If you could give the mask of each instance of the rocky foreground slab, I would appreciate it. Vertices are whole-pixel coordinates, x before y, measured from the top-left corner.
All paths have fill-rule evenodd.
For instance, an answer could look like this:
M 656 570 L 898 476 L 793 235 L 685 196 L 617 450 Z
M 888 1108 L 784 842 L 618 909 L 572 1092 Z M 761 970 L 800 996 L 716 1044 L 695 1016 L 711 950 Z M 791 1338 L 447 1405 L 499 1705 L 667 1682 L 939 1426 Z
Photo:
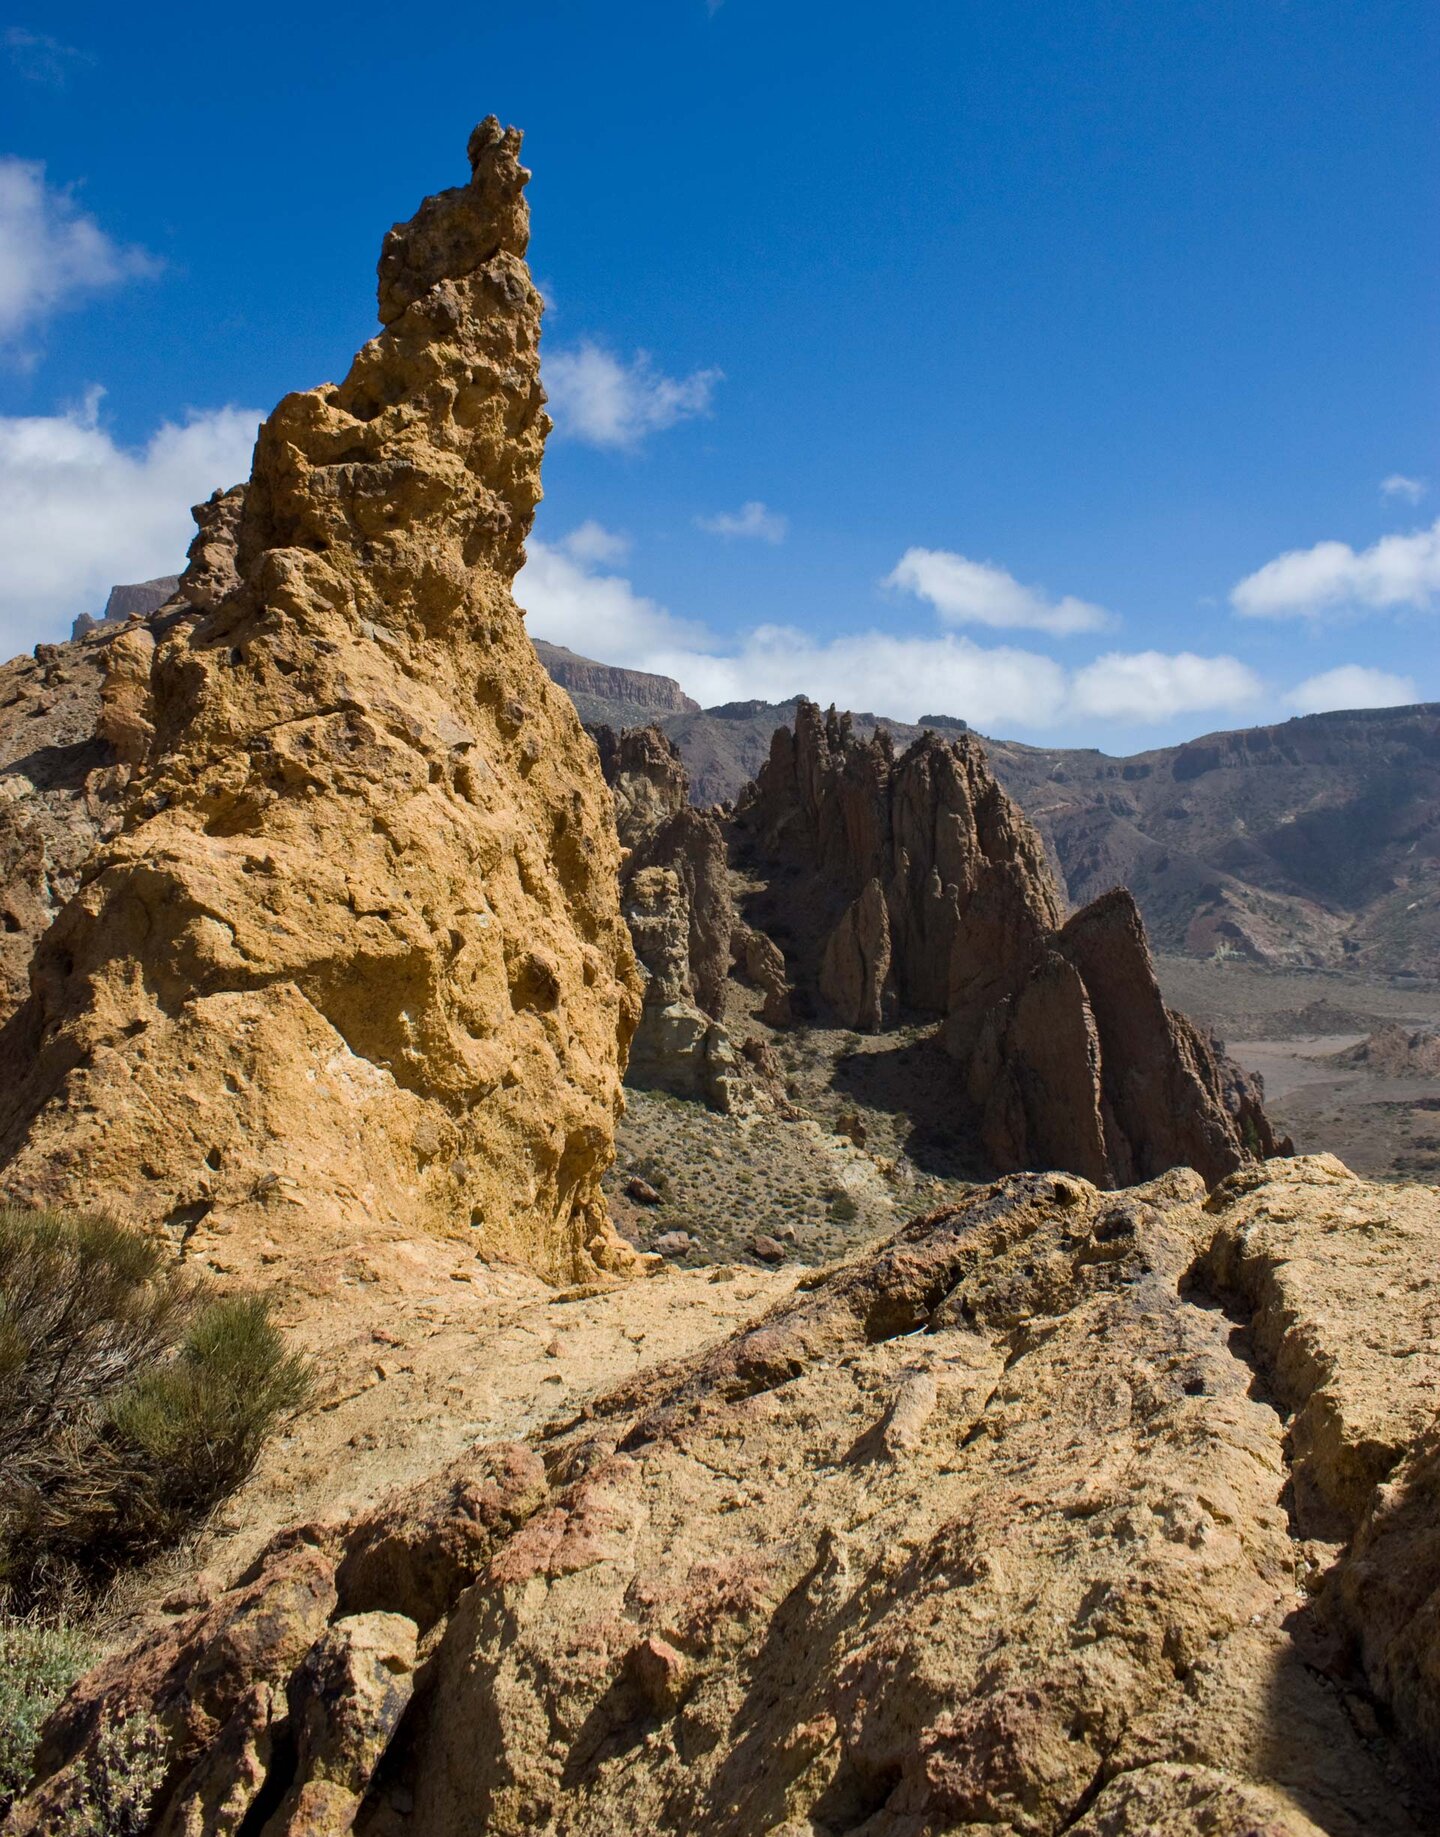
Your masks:
M 5 1837 L 47 1830 L 107 1724 L 142 1709 L 165 1730 L 167 1765 L 157 1831 L 607 1834 L 617 1830 L 918 1837 L 923 1833 L 1415 1833 L 1436 1828 L 1427 1779 L 1440 1736 L 1435 1313 L 1440 1206 L 1433 1190 L 1371 1187 L 1322 1156 L 1235 1176 L 1211 1196 L 1186 1172 L 1115 1194 L 1065 1175 L 1012 1176 L 829 1271 L 711 1350 L 640 1374 L 566 1421 L 521 1441 L 484 1444 L 350 1524 L 304 1526 L 276 1539 L 239 1586 L 90 1677 L 50 1725 L 39 1787 L 11 1814 Z

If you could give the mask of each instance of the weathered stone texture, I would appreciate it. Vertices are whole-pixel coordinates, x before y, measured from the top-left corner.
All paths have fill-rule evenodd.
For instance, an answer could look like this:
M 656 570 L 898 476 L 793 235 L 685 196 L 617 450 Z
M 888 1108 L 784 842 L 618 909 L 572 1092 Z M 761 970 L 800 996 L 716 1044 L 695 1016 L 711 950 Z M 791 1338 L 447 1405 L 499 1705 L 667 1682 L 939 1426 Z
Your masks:
M 123 832 L 87 865 L 84 886 L 46 932 L 31 969 L 32 993 L 0 1041 L 0 1141 L 6 1193 L 23 1200 L 100 1204 L 189 1236 L 193 1253 L 284 1253 L 314 1234 L 339 1237 L 378 1216 L 401 1229 L 472 1233 L 476 1249 L 567 1278 L 624 1258 L 599 1197 L 639 993 L 616 892 L 618 853 L 591 742 L 537 661 L 510 593 L 537 499 L 546 419 L 538 373 L 540 301 L 524 263 L 527 223 L 518 135 L 489 120 L 472 136 L 470 182 L 434 198 L 386 237 L 379 270 L 382 333 L 361 350 L 344 382 L 285 398 L 260 431 L 250 485 L 207 504 L 181 596 L 198 609 L 159 636 L 144 698 L 138 635 L 108 689 L 107 719 L 134 772 Z
M 237 1825 L 268 1779 L 336 1781 L 361 1837 L 487 1832 L 606 1837 L 618 1830 L 1032 1837 L 1068 1830 L 1090 1837 L 1415 1837 L 1436 1827 L 1437 1547 L 1433 1519 L 1436 1194 L 1366 1185 L 1326 1157 L 1235 1175 L 1211 1197 L 1189 1171 L 1116 1194 L 1069 1176 L 1012 1176 L 808 1282 L 764 1317 L 703 1353 L 635 1376 L 532 1446 L 483 1447 L 348 1530 L 306 1530 L 278 1540 L 249 1583 L 86 1680 L 46 1731 L 41 1783 L 13 1815 L 5 1837 L 44 1830 L 105 1719 L 155 1706 L 173 1747 L 166 1831 L 203 1785 Z M 414 1617 L 431 1626 L 409 1713 L 395 1726 L 375 1661 L 402 1669 Z
M 973 1106 L 983 1149 L 996 1168 L 1059 1167 L 1112 1187 L 1149 1179 L 1174 1166 L 1194 1166 L 1212 1184 L 1246 1163 L 1285 1150 L 1270 1130 L 1259 1091 L 1181 1016 L 1164 1007 L 1135 902 L 1118 889 L 1067 921 L 1037 834 L 999 786 L 975 737 L 924 734 L 897 758 L 884 730 L 862 742 L 846 718 L 801 701 L 793 730 L 776 730 L 768 763 L 737 806 L 735 821 L 792 907 L 790 934 L 811 937 L 813 986 L 823 1006 L 844 1025 L 878 1031 L 906 1012 L 942 1016 L 945 1044 L 962 1069 L 957 1100 Z

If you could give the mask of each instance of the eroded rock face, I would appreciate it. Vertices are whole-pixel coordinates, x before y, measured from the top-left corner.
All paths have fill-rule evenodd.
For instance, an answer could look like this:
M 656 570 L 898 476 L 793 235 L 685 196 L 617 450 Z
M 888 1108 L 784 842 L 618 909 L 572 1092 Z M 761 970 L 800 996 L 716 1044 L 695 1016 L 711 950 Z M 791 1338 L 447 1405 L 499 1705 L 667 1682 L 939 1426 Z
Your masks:
M 627 878 L 623 893 L 623 908 L 644 979 L 643 1008 L 632 1046 L 627 1078 L 633 1084 L 700 1100 L 725 1113 L 743 1108 L 755 1093 L 726 1028 L 697 1005 L 692 986 L 690 960 L 691 903 L 680 875 L 671 867 L 643 867 Z
M 753 837 L 766 857 L 812 875 L 822 886 L 805 885 L 806 904 L 819 892 L 821 988 L 845 1025 L 876 1025 L 859 1017 L 899 1006 L 943 1015 L 955 1005 L 955 979 L 981 975 L 998 990 L 1012 987 L 1034 932 L 1059 925 L 1061 910 L 1038 837 L 992 778 L 979 743 L 966 734 L 950 740 L 926 733 L 898 758 L 883 728 L 867 741 L 857 739 L 848 717 L 801 701 L 793 730 L 777 729 L 767 765 L 737 805 L 736 825 Z M 881 1000 L 872 986 L 880 939 L 876 895 L 883 894 L 889 946 Z M 824 962 L 836 930 L 843 926 L 853 942 Z M 1026 922 L 1017 936 L 1013 913 Z
M 613 796 L 617 829 L 624 853 L 621 869 L 622 905 L 646 982 L 643 1006 L 627 1072 L 630 1083 L 697 1098 L 725 1111 L 747 1107 L 756 1091 L 724 1024 L 725 982 L 736 953 L 740 926 L 731 890 L 726 839 L 716 813 L 690 805 L 688 780 L 678 750 L 657 726 L 616 730 L 602 725 L 593 730 L 604 774 Z M 782 958 L 777 992 L 770 1005 L 773 1013 L 784 989 Z M 755 959 L 773 979 L 773 963 Z
M 283 1254 L 317 1232 L 329 1240 L 379 1216 L 401 1229 L 469 1233 L 476 1248 L 566 1278 L 624 1258 L 599 1198 L 639 990 L 616 892 L 618 853 L 593 749 L 568 702 L 539 666 L 509 591 L 535 507 L 546 420 L 538 373 L 539 297 L 529 280 L 519 135 L 489 120 L 471 138 L 469 183 L 435 197 L 386 237 L 379 270 L 380 335 L 361 350 L 344 382 L 285 398 L 261 430 L 250 485 L 207 504 L 181 595 L 194 610 L 160 634 L 149 670 L 128 651 L 106 712 L 134 773 L 122 831 L 86 867 L 85 885 L 46 932 L 31 969 L 32 994 L 0 1040 L 0 1148 L 5 1192 L 18 1200 L 99 1205 L 169 1226 L 201 1255 Z
M 964 1096 L 975 1107 L 984 1151 L 996 1168 L 1059 1167 L 1112 1187 L 1152 1178 L 1174 1166 L 1194 1166 L 1212 1184 L 1247 1162 L 1286 1150 L 1271 1132 L 1258 1088 L 1162 1000 L 1137 909 L 1127 892 L 1109 893 L 1067 921 L 1038 836 L 997 783 L 975 737 L 924 734 L 897 758 L 884 730 L 860 741 L 847 718 L 801 702 L 793 731 L 777 730 L 768 764 L 737 806 L 736 825 L 772 870 L 794 913 L 787 929 L 810 940 L 809 979 L 823 1006 L 844 1025 L 879 1031 L 905 1011 L 943 1015 L 945 1044 L 962 1069 Z
M 1440 1218 L 1434 1191 L 1368 1186 L 1323 1157 L 1236 1176 L 1211 1197 L 1188 1171 L 1116 1194 L 1072 1177 L 1024 1175 L 999 1182 L 808 1285 L 710 1352 L 639 1375 L 533 1446 L 487 1448 L 352 1528 L 279 1540 L 251 1582 L 85 1682 L 46 1731 L 42 1783 L 16 1811 L 6 1834 L 43 1830 L 104 1720 L 137 1703 L 162 1705 L 178 1795 L 229 1777 L 234 1819 L 265 1790 L 266 1754 L 294 1753 L 310 1678 L 335 1671 L 335 1644 L 375 1653 L 394 1616 L 439 1615 L 410 1710 L 370 1775 L 353 1828 L 369 1837 L 538 1832 L 590 1837 L 631 1829 L 670 1833 L 1082 1833 L 1084 1837 L 1415 1836 L 1437 1825 L 1423 1766 L 1436 1760 L 1436 1536 L 1422 1509 L 1434 1459 L 1435 1274 Z M 258 1640 L 266 1579 L 276 1598 L 273 1632 Z M 363 1551 L 365 1589 L 351 1600 L 343 1581 Z
M 34 654 L 0 665 L 0 1024 L 9 1018 L 28 993 L 28 969 L 37 940 L 78 887 L 82 868 L 97 846 L 120 828 L 124 779 L 113 749 L 97 732 L 102 685 L 107 675 L 106 660 L 118 628 L 110 627 L 65 644 L 37 646 Z
M 601 723 L 590 730 L 600 756 L 601 770 L 614 798 L 616 825 L 622 848 L 632 850 L 647 840 L 660 826 L 688 805 L 688 780 L 677 748 L 659 728 L 654 725 L 617 730 Z

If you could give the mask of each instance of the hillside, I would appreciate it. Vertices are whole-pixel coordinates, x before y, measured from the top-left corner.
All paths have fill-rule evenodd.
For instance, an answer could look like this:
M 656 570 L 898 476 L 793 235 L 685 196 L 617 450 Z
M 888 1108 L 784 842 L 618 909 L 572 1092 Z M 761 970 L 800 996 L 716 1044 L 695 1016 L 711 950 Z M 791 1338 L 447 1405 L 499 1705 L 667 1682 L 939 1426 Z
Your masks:
M 1229 951 L 1269 964 L 1340 967 L 1350 962 L 1381 974 L 1431 975 L 1440 956 L 1440 704 L 1310 715 L 1265 727 L 1204 735 L 1183 744 L 1116 758 L 1094 749 L 1041 748 L 993 738 L 986 745 L 999 780 L 1039 829 L 1074 907 L 1119 884 L 1132 890 L 1158 948 L 1196 956 Z M 796 703 L 736 702 L 705 710 L 638 713 L 632 683 L 671 683 L 565 655 L 588 670 L 584 691 L 571 691 L 584 720 L 619 726 L 655 719 L 680 748 L 698 804 L 732 801 L 764 763 L 775 728 L 792 724 Z M 854 731 L 865 739 L 883 724 L 902 748 L 928 727 L 947 735 L 966 730 L 964 721 L 933 714 L 915 726 L 866 711 L 852 715 Z M 542 658 L 563 687 L 570 685 L 540 645 Z M 615 700 L 600 693 L 606 675 L 616 678 Z
M 568 693 L 585 723 L 621 727 L 699 712 L 699 704 L 684 694 L 673 678 L 601 664 L 543 640 L 534 640 L 536 652 L 553 681 Z

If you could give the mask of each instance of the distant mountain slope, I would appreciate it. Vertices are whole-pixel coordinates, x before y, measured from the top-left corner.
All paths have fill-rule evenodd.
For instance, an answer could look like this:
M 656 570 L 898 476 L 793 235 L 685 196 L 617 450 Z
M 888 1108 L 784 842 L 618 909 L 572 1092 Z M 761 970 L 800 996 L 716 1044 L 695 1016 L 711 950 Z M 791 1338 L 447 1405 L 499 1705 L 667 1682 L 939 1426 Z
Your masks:
M 1115 760 L 1095 751 L 1039 749 L 1001 741 L 988 743 L 997 774 L 1050 840 L 1063 869 L 1071 899 L 1085 901 L 1117 880 L 1131 887 L 1161 948 L 1206 955 L 1220 944 L 1268 961 L 1359 962 L 1386 972 L 1435 973 L 1440 961 L 1440 704 L 1310 715 L 1267 727 L 1207 735 L 1186 744 Z
M 542 640 L 533 640 L 536 652 L 550 677 L 569 694 L 583 720 L 589 725 L 606 724 L 618 729 L 630 725 L 643 725 L 661 718 L 699 712 L 699 704 L 683 693 L 678 683 L 665 676 L 606 665 Z
M 1440 703 L 1312 715 L 1265 727 L 1209 734 L 1180 745 L 1115 758 L 1093 749 L 1040 748 L 1002 740 L 986 741 L 996 775 L 1039 828 L 1073 905 L 1083 905 L 1116 884 L 1131 888 L 1158 950 L 1199 955 L 1230 949 L 1264 962 L 1337 965 L 1352 961 L 1382 973 L 1440 973 Z M 671 712 L 639 701 L 630 683 L 660 684 L 681 695 L 668 681 L 560 655 L 590 672 L 576 698 L 584 719 L 618 726 L 656 719 L 681 749 L 697 803 L 728 801 L 759 771 L 775 728 L 793 725 L 795 703 L 743 702 Z M 903 747 L 925 727 L 955 730 L 965 723 L 934 716 L 914 726 L 871 713 L 856 713 L 854 727 L 865 738 L 882 723 Z M 615 678 L 617 700 L 601 694 L 609 678 Z

